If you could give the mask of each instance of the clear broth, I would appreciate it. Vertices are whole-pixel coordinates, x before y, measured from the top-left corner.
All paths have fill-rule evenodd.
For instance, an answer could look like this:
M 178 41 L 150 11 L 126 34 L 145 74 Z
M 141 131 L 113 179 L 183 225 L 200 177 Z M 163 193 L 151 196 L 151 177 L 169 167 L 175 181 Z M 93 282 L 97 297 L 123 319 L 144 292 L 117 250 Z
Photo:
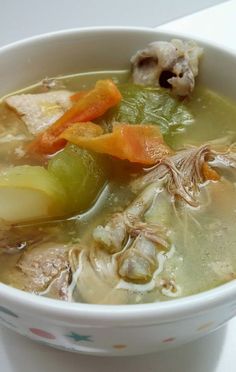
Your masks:
M 146 215 L 146 219 L 153 222 L 164 221 L 171 229 L 171 238 L 174 243 L 173 251 L 165 261 L 163 270 L 158 277 L 158 281 L 174 278 L 179 289 L 178 297 L 185 296 L 204 291 L 236 278 L 236 190 L 235 186 L 236 176 L 229 174 L 225 174 L 220 181 L 215 183 L 211 182 L 201 190 L 202 207 L 196 209 L 180 206 L 177 214 L 173 213 L 166 194 L 152 206 Z M 235 141 L 236 135 L 236 109 L 233 103 L 202 86 L 197 86 L 190 100 L 185 103 L 194 116 L 194 122 L 183 131 L 165 138 L 168 143 L 175 149 L 179 149 L 189 144 L 198 146 L 212 140 L 220 138 L 230 138 L 231 143 Z M 91 231 L 99 224 L 103 223 L 112 212 L 122 209 L 132 200 L 132 195 L 127 189 L 125 180 L 130 171 L 117 162 L 117 170 L 93 207 L 85 213 L 62 221 L 50 221 L 36 224 L 42 235 L 56 235 L 58 241 L 65 243 L 72 240 L 76 241 L 78 237 L 86 242 L 91 238 Z M 0 146 L 0 168 L 10 165 L 19 165 L 22 161 L 18 155 L 23 142 L 31 139 L 24 125 L 17 115 L 1 103 L 0 108 L 0 143 L 2 137 L 8 135 L 18 136 L 18 139 Z M 117 289 L 102 302 L 109 303 L 120 303 L 117 294 L 123 292 L 121 303 L 135 303 L 168 300 L 172 298 L 164 294 L 157 288 L 133 286 L 133 289 Z M 59 78 L 60 86 L 73 91 L 90 89 L 99 78 L 112 77 L 117 84 L 128 80 L 128 71 L 108 72 L 81 74 Z M 21 288 L 21 284 L 10 274 L 14 268 L 21 252 L 9 255 L 3 252 L 0 255 L 0 281 Z M 20 93 L 39 93 L 45 90 L 39 84 L 25 89 Z

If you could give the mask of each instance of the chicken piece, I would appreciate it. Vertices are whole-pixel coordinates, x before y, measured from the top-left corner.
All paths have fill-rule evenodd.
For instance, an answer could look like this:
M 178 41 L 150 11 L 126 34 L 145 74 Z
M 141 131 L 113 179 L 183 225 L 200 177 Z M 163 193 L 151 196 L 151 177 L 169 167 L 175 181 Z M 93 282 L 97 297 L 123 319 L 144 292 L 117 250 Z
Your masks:
M 33 94 L 22 94 L 10 96 L 5 99 L 6 104 L 13 109 L 19 114 L 26 125 L 28 130 L 31 134 L 35 135 L 41 132 L 47 128 L 52 124 L 68 110 L 71 106 L 70 96 L 72 95 L 72 92 L 65 90 L 58 90 L 45 93 Z
M 65 299 L 66 295 L 66 289 L 69 284 L 69 275 L 70 269 L 68 255 L 69 247 L 65 245 L 53 243 L 46 243 L 32 248 L 22 254 L 16 266 L 16 269 L 21 272 L 21 276 L 23 280 L 22 290 L 38 293 L 46 292 L 48 288 L 52 290 L 52 284 L 54 280 L 58 281 L 54 284 L 54 298 L 55 296 L 55 291 L 61 299 Z M 63 280 L 60 277 L 63 272 L 68 274 L 62 276 Z M 60 284 L 60 289 L 58 288 L 58 284 Z
M 191 41 L 185 42 L 174 38 L 171 42 L 159 41 L 149 44 L 147 48 L 139 51 L 131 58 L 131 62 L 133 71 L 133 82 L 137 84 L 146 85 L 153 85 L 159 87 L 170 88 L 175 95 L 184 97 L 189 95 L 193 91 L 195 84 L 195 78 L 198 74 L 198 69 L 199 59 L 203 52 L 202 48 L 198 47 L 196 43 Z
M 176 154 L 163 160 L 158 164 L 149 172 L 133 181 L 132 185 L 132 189 L 134 192 L 138 192 L 148 185 L 162 180 L 167 190 L 172 196 L 181 198 L 190 205 L 194 207 L 198 206 L 198 202 L 196 198 L 199 187 L 199 185 L 205 181 L 203 170 L 203 166 L 205 162 L 212 159 L 213 153 L 208 145 L 204 145 L 198 148 L 193 147 L 189 149 L 180 151 Z
M 71 281 L 71 272 L 67 269 L 63 271 L 54 279 L 52 281 L 46 290 L 45 293 L 40 293 L 40 294 L 50 298 L 59 299 L 68 301 L 68 286 Z
M 73 278 L 69 290 L 69 299 L 75 301 L 91 303 L 123 303 L 123 301 L 118 290 L 118 293 L 115 288 L 119 281 L 119 277 L 117 274 L 117 263 L 110 254 L 93 244 L 88 247 L 80 247 L 80 251 L 77 249 L 71 249 L 69 256 L 70 265 L 72 270 Z
M 120 276 L 126 281 L 136 283 L 145 283 L 149 282 L 152 278 L 155 271 L 158 267 L 157 248 L 155 244 L 151 241 L 145 238 L 141 233 L 134 241 L 132 245 L 126 250 L 121 255 L 118 259 L 118 271 Z
M 199 207 L 199 200 L 197 200 L 200 185 L 207 181 L 216 181 L 220 180 L 220 176 L 211 166 L 221 168 L 226 167 L 236 169 L 236 153 L 232 151 L 231 145 L 225 152 L 214 151 L 208 144 L 197 147 L 192 147 L 188 149 L 180 151 L 174 155 L 165 159 L 156 165 L 146 174 L 134 180 L 131 185 L 132 191 L 137 193 L 156 182 L 161 182 L 168 192 L 176 199 L 180 198 L 193 207 Z M 206 170 L 205 164 L 207 164 L 207 173 Z
M 96 227 L 93 233 L 93 236 L 94 240 L 101 244 L 103 246 L 111 253 L 119 252 L 125 239 L 127 230 L 126 225 L 125 217 L 123 213 L 118 213 L 113 215 L 111 219 L 104 227 L 100 225 Z
M 102 246 L 106 250 L 111 253 L 115 253 L 121 251 L 129 237 L 136 237 L 142 233 L 146 238 L 165 246 L 169 245 L 166 242 L 164 237 L 159 235 L 160 227 L 158 224 L 149 224 L 141 221 L 141 218 L 151 205 L 154 199 L 161 191 L 160 183 L 153 183 L 146 188 L 131 204 L 128 208 L 121 213 L 115 214 L 111 217 L 110 221 L 104 226 L 97 226 L 93 233 L 94 240 Z
M 120 277 L 129 282 L 138 283 L 148 283 L 152 278 L 153 274 L 158 267 L 158 262 L 157 253 L 159 249 L 165 250 L 170 246 L 167 237 L 167 231 L 162 225 L 144 222 L 141 219 L 146 211 L 152 204 L 156 197 L 161 191 L 161 186 L 158 182 L 148 186 L 131 204 L 123 213 L 115 214 L 105 226 L 98 226 L 93 233 L 94 240 L 98 243 L 100 248 L 112 254 L 116 253 L 115 260 L 118 266 L 117 271 Z

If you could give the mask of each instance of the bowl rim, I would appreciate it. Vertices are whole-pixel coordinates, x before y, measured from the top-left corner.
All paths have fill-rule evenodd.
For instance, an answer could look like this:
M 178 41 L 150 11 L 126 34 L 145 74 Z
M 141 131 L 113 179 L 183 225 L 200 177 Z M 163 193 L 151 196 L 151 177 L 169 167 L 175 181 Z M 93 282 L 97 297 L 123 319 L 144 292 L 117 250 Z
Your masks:
M 96 326 L 123 325 L 127 324 L 136 326 L 148 325 L 159 323 L 169 323 L 178 319 L 193 317 L 197 313 L 202 313 L 223 305 L 226 302 L 234 302 L 236 307 L 236 279 L 209 290 L 192 295 L 168 301 L 158 302 L 143 304 L 121 305 L 110 305 L 96 304 L 74 303 L 53 299 L 43 297 L 14 288 L 0 282 L 0 292 L 1 304 L 10 304 L 10 306 L 17 303 L 18 307 L 24 312 L 28 309 L 36 314 L 53 319 L 57 318 L 64 319 L 71 322 L 75 322 L 79 319 L 91 324 L 92 320 Z M 168 32 L 154 28 L 141 27 L 105 26 L 96 27 L 75 28 L 45 33 L 37 35 L 8 44 L 0 47 L 0 56 L 12 50 L 49 39 L 64 37 L 69 37 L 73 35 L 98 33 L 125 33 L 129 32 L 140 33 L 150 33 L 160 35 L 164 35 L 170 38 L 194 39 L 186 34 L 182 33 Z M 205 39 L 194 37 L 195 41 L 207 48 L 213 48 L 221 53 L 227 54 L 236 60 L 236 52 L 232 49 L 223 47 L 219 44 Z

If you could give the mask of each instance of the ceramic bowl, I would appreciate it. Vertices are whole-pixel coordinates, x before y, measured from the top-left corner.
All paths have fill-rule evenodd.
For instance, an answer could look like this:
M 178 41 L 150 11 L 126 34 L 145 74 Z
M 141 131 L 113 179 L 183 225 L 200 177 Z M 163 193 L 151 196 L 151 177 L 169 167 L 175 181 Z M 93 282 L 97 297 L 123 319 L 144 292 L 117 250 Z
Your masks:
M 214 289 L 188 297 L 165 302 L 137 305 L 112 306 L 69 303 L 40 297 L 0 284 L 0 321 L 8 327 L 34 340 L 54 347 L 77 352 L 98 355 L 127 355 L 149 353 L 186 343 L 216 329 L 236 314 L 236 282 L 234 281 Z M 179 35 L 161 33 L 151 29 L 129 28 L 92 28 L 58 32 L 35 37 L 0 48 L 0 97 L 6 94 L 36 82 L 47 76 L 47 77 L 99 70 L 120 70 L 128 68 L 130 57 L 139 49 L 156 40 L 168 40 Z M 235 73 L 236 55 L 229 51 L 198 41 L 204 49 L 204 57 L 201 63 L 199 80 L 209 87 L 236 100 L 236 83 L 234 79 Z

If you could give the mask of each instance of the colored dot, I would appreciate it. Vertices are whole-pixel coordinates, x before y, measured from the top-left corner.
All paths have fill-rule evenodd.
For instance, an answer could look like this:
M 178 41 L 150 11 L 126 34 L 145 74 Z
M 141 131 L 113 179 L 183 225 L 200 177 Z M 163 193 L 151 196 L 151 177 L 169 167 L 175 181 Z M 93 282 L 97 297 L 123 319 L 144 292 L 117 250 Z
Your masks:
M 172 342 L 176 339 L 172 337 L 171 337 L 163 340 L 162 341 L 163 343 L 167 343 Z
M 212 321 L 209 322 L 204 324 L 197 328 L 198 331 L 202 331 L 206 330 L 212 326 L 214 322 Z
M 34 334 L 40 337 L 48 339 L 56 339 L 56 337 L 52 334 L 43 330 L 35 328 L 30 328 L 30 331 Z
M 121 344 L 120 344 L 113 345 L 113 348 L 118 349 L 124 349 L 128 346 L 127 345 Z
M 72 332 L 68 335 L 65 336 L 73 339 L 73 340 L 77 342 L 80 341 L 85 341 L 92 342 L 94 341 L 90 338 L 93 337 L 88 335 L 83 335 L 73 332 Z

